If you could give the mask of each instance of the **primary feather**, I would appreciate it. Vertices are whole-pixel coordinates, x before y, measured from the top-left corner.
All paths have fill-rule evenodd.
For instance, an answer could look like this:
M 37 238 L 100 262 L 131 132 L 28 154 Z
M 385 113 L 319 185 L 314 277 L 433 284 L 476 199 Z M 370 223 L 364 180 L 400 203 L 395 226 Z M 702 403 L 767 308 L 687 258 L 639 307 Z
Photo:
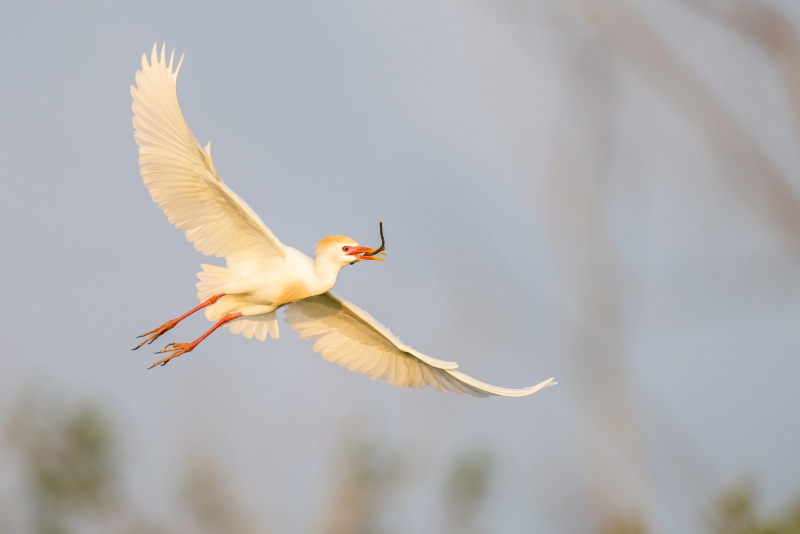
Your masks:
M 455 370 L 459 366 L 454 362 L 442 361 L 425 355 L 404 344 L 385 327 L 363 310 L 329 292 L 321 295 L 308 298 L 286 306 L 285 321 L 304 338 L 317 340 L 312 349 L 322 354 L 323 359 L 334 362 L 351 370 L 362 373 L 374 379 L 384 380 L 396 387 L 430 388 L 443 392 L 447 391 L 481 397 L 493 395 L 504 396 L 525 396 L 557 383 L 551 378 L 529 388 L 517 389 L 501 388 L 487 384 Z
M 155 44 L 149 62 L 143 54 L 141 70 L 136 74 L 137 87 L 131 87 L 135 139 L 139 145 L 139 162 L 143 179 L 153 200 L 159 205 L 173 225 L 185 231 L 187 239 L 203 254 L 225 258 L 229 266 L 252 261 L 256 259 L 266 262 L 286 257 L 285 247 L 247 204 L 232 191 L 218 176 L 211 157 L 210 142 L 204 150 L 195 138 L 184 118 L 178 102 L 176 86 L 180 63 L 173 69 L 174 51 L 167 63 L 163 46 L 159 57 Z

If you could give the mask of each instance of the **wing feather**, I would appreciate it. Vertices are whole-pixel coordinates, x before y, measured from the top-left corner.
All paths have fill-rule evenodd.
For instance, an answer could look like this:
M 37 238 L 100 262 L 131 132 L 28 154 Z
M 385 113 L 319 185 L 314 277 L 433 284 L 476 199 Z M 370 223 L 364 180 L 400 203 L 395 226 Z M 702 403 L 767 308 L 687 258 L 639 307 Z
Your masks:
M 404 344 L 385 327 L 359 308 L 329 292 L 286 305 L 286 322 L 305 339 L 315 340 L 313 350 L 320 353 L 323 359 L 334 362 L 351 370 L 365 374 L 374 379 L 382 379 L 397 387 L 431 388 L 437 391 L 465 394 L 479 397 L 498 396 L 525 396 L 557 383 L 551 378 L 531 387 L 519 389 L 503 388 L 487 384 L 455 370 L 458 364 L 429 357 Z
M 131 87 L 134 135 L 139 147 L 139 160 L 142 178 L 152 197 L 168 217 L 169 222 L 185 232 L 187 238 L 197 250 L 207 255 L 225 257 L 229 266 L 256 258 L 262 261 L 277 261 L 287 256 L 285 247 L 248 205 L 220 179 L 212 162 L 210 143 L 203 149 L 197 141 L 184 118 L 177 97 L 177 77 L 183 57 L 173 71 L 174 50 L 167 64 L 164 45 L 159 56 L 155 44 L 149 62 L 145 54 L 142 58 L 142 67 L 136 74 L 136 86 Z

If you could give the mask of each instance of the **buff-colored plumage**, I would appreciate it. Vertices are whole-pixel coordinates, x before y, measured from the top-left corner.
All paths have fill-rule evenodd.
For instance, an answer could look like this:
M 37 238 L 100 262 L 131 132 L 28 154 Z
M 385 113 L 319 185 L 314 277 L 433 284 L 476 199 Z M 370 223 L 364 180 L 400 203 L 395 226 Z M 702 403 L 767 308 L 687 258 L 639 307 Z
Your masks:
M 132 87 L 135 139 L 139 146 L 139 162 L 144 183 L 171 223 L 185 232 L 187 239 L 203 254 L 226 258 L 226 267 L 202 264 L 197 287 L 201 305 L 191 312 L 204 308 L 207 318 L 218 322 L 206 335 L 221 326 L 248 337 L 263 340 L 269 335 L 277 340 L 279 333 L 276 311 L 284 307 L 288 325 L 304 338 L 315 340 L 314 348 L 324 359 L 399 387 L 430 388 L 475 396 L 525 396 L 557 383 L 551 378 L 529 388 L 507 389 L 486 384 L 459 372 L 456 363 L 431 358 L 404 344 L 386 328 L 364 311 L 330 292 L 342 267 L 353 262 L 374 259 L 356 253 L 360 247 L 349 237 L 336 235 L 324 238 L 317 244 L 315 260 L 281 243 L 250 207 L 221 180 L 212 162 L 210 144 L 203 148 L 197 141 L 185 121 L 178 102 L 176 86 L 181 61 L 174 68 L 174 54 L 167 60 L 163 46 L 159 55 L 155 45 L 149 61 L 143 55 L 141 70 L 136 73 L 136 86 Z M 142 344 L 153 341 L 184 318 L 186 314 L 145 335 L 152 334 Z M 164 349 L 178 352 L 156 364 L 164 364 L 171 358 L 193 349 L 203 336 L 188 347 Z
M 343 246 L 355 243 L 355 240 L 346 236 L 338 235 L 332 235 L 324 238 L 317 243 L 315 249 L 315 255 L 319 256 L 322 251 L 330 248 Z

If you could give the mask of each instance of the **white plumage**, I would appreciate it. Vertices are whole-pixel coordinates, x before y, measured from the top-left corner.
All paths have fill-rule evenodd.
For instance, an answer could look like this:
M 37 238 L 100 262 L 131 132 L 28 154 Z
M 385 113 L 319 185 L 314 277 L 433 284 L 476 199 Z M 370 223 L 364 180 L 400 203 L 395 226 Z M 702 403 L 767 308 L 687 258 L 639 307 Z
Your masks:
M 216 321 L 214 327 L 192 343 L 174 343 L 160 352 L 170 354 L 152 365 L 164 365 L 173 358 L 190 351 L 213 331 L 222 326 L 251 339 L 279 338 L 276 310 L 285 306 L 286 323 L 304 338 L 316 340 L 313 347 L 324 359 L 399 387 L 430 388 L 475 396 L 525 396 L 556 383 L 553 378 L 524 389 L 506 389 L 486 384 L 457 371 L 457 363 L 431 358 L 404 344 L 386 328 L 364 311 L 330 292 L 342 267 L 359 261 L 380 259 L 375 254 L 383 250 L 362 247 L 345 236 L 331 236 L 319 242 L 315 259 L 281 243 L 252 209 L 220 179 L 212 162 L 210 144 L 202 148 L 186 123 L 178 103 L 176 85 L 182 58 L 174 68 L 174 52 L 167 61 L 164 46 L 159 55 L 155 44 L 149 62 L 143 54 L 141 70 L 136 73 L 136 86 L 131 86 L 133 119 L 142 177 L 153 199 L 177 228 L 184 230 L 188 240 L 203 254 L 225 258 L 226 266 L 202 265 L 197 286 L 200 305 L 182 316 L 144 334 L 145 339 L 137 348 L 156 339 L 190 314 L 204 308 L 208 319 Z

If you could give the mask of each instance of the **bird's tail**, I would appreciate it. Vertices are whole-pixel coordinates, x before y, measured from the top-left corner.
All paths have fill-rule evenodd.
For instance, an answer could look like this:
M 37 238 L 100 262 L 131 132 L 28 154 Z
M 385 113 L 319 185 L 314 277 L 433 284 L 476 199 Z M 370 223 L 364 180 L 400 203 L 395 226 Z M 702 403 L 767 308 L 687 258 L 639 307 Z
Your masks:
M 224 267 L 206 264 L 200 264 L 203 271 L 196 273 L 199 280 L 196 286 L 198 293 L 198 299 L 202 301 L 214 295 L 222 293 L 229 293 L 233 285 L 240 280 L 240 275 L 238 271 Z
M 202 301 L 212 296 L 222 293 L 230 293 L 241 279 L 241 275 L 237 270 L 219 266 L 206 264 L 201 264 L 202 271 L 197 273 L 198 281 L 196 286 L 198 291 L 198 298 Z M 272 313 L 250 316 L 242 316 L 227 323 L 223 326 L 235 334 L 241 334 L 248 338 L 254 337 L 263 341 L 269 335 L 275 339 L 279 338 L 279 327 L 276 313 Z M 223 298 L 206 308 L 205 315 L 210 320 L 215 320 L 239 306 L 235 296 Z

